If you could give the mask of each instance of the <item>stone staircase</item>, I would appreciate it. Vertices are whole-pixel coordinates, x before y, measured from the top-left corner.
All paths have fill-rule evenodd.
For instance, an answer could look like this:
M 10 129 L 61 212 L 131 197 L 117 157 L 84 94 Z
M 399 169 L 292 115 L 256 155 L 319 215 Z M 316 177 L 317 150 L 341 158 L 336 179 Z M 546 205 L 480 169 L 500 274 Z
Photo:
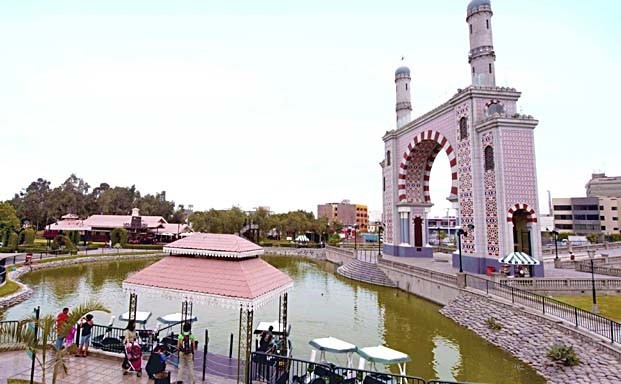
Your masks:
M 392 287 L 397 287 L 376 264 L 356 259 L 346 264 L 341 266 L 337 269 L 337 273 L 342 276 L 355 280 L 377 285 Z

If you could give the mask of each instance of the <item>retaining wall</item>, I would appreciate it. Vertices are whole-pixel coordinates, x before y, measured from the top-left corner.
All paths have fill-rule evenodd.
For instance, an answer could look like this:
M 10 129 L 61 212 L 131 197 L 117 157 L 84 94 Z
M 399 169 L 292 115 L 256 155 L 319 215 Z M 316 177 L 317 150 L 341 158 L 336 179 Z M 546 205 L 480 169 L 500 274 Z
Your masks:
M 523 309 L 514 307 L 478 294 L 464 291 L 439 311 L 463 326 L 473 331 L 481 337 L 509 352 L 517 358 L 531 366 L 550 383 L 621 383 L 621 353 L 613 349 L 610 344 L 593 338 L 572 327 L 551 320 Z M 553 362 L 545 356 L 552 345 L 560 342 L 572 346 L 582 363 L 574 367 L 566 367 Z M 503 326 L 501 330 L 490 330 L 486 322 L 490 317 Z
M 433 277 L 429 277 L 413 274 L 408 271 L 399 269 L 379 263 L 379 267 L 394 284 L 400 289 L 441 305 L 445 305 L 456 298 L 461 293 L 456 285 L 441 281 Z

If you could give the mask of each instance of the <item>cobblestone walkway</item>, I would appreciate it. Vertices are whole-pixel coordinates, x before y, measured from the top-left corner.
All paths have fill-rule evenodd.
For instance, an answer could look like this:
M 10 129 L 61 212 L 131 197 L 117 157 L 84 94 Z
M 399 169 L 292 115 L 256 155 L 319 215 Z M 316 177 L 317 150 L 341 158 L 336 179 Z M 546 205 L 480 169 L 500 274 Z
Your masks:
M 127 375 L 123 375 L 120 358 L 95 354 L 91 354 L 88 358 L 67 357 L 67 363 L 69 370 L 68 375 L 62 377 L 57 380 L 57 384 L 81 384 L 85 383 L 98 384 L 127 383 L 154 383 L 148 379 L 144 370 L 142 377 L 138 378 L 135 374 Z M 0 353 L 0 383 L 5 383 L 8 378 L 14 378 L 29 379 L 30 375 L 30 361 L 23 351 L 8 352 Z M 235 381 L 211 375 L 207 375 L 205 381 L 197 380 L 196 383 L 224 384 L 233 384 Z M 174 382 L 176 377 L 176 369 L 173 367 L 168 367 L 171 372 L 172 382 Z M 40 379 L 40 370 L 35 373 L 35 380 Z M 195 371 L 196 378 L 201 379 L 201 373 Z M 51 373 L 48 372 L 48 381 L 51 382 Z

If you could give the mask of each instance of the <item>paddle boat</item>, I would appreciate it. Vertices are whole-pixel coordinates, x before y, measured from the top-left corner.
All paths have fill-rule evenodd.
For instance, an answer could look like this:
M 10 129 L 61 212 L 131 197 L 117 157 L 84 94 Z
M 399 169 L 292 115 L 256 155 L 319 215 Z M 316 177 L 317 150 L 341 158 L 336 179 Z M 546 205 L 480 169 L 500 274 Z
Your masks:
M 164 346 L 165 350 L 169 353 L 173 354 L 177 352 L 178 334 L 174 333 L 173 328 L 183 322 L 183 317 L 181 313 L 174 313 L 163 316 L 157 317 L 156 335 L 159 339 L 160 332 L 164 331 L 168 331 L 164 337 L 159 340 L 160 344 Z M 196 316 L 192 316 L 186 320 L 192 323 L 198 320 Z
M 135 320 L 136 324 L 141 326 L 142 330 L 146 328 L 146 324 L 152 314 L 151 312 L 141 311 L 137 311 Z M 119 316 L 119 320 L 121 321 L 128 322 L 129 320 L 129 312 L 125 312 Z
M 324 338 L 317 338 L 310 341 L 309 344 L 314 348 L 311 352 L 310 361 L 315 362 L 316 360 L 316 355 L 317 351 L 320 351 L 319 362 L 327 362 L 326 357 L 326 352 L 338 354 L 346 354 L 347 358 L 347 367 L 349 368 L 353 367 L 353 353 L 357 351 L 357 347 L 353 344 L 347 342 L 333 337 L 328 337 Z
M 168 326 L 180 323 L 184 320 L 181 313 L 172 313 L 174 314 L 170 314 L 163 316 L 158 317 L 157 320 L 158 322 L 167 326 Z M 188 320 L 191 322 L 195 322 L 197 321 L 197 317 L 195 316 L 191 316 Z
M 406 375 L 406 363 L 412 359 L 406 354 L 384 346 L 380 345 L 378 346 L 366 347 L 357 349 L 357 353 L 360 355 L 360 359 L 358 369 L 365 370 L 366 361 L 370 361 L 370 370 L 376 371 L 377 375 L 371 375 L 371 377 L 377 378 L 379 382 L 386 382 L 386 378 L 383 378 L 381 372 L 378 372 L 376 365 L 377 363 L 381 364 L 390 365 L 397 364 L 399 369 L 399 373 L 402 377 Z M 399 381 L 403 383 L 403 378 Z

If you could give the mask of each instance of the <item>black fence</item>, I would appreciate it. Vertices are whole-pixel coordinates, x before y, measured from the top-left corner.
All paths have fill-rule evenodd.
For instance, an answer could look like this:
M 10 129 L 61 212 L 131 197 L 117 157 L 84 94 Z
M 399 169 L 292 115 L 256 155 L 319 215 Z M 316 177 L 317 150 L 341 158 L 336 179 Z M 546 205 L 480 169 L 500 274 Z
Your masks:
M 562 319 L 575 325 L 576 326 L 597 334 L 608 339 L 613 343 L 621 343 L 621 324 L 615 321 L 593 313 L 542 295 L 512 287 L 502 283 L 498 283 L 490 280 L 470 275 L 465 275 L 466 286 L 478 290 L 503 298 L 510 301 L 515 304 L 523 305 L 549 315 Z
M 99 349 L 105 351 L 119 353 L 124 353 L 124 328 L 118 328 L 110 326 L 94 325 L 91 332 L 91 340 L 92 348 Z M 152 330 L 146 330 L 136 329 L 137 341 L 141 348 L 143 353 L 151 353 L 154 345 L 156 341 L 155 334 Z M 75 334 L 79 336 L 79 329 Z
M 254 351 L 251 355 L 251 363 L 249 369 L 249 376 L 246 381 L 247 384 L 254 383 L 281 384 L 398 384 L 464 384 L 450 381 L 434 380 L 427 381 L 419 377 L 395 374 L 387 372 L 379 372 L 339 366 L 326 363 L 315 363 L 310 361 L 275 355 L 271 355 Z

